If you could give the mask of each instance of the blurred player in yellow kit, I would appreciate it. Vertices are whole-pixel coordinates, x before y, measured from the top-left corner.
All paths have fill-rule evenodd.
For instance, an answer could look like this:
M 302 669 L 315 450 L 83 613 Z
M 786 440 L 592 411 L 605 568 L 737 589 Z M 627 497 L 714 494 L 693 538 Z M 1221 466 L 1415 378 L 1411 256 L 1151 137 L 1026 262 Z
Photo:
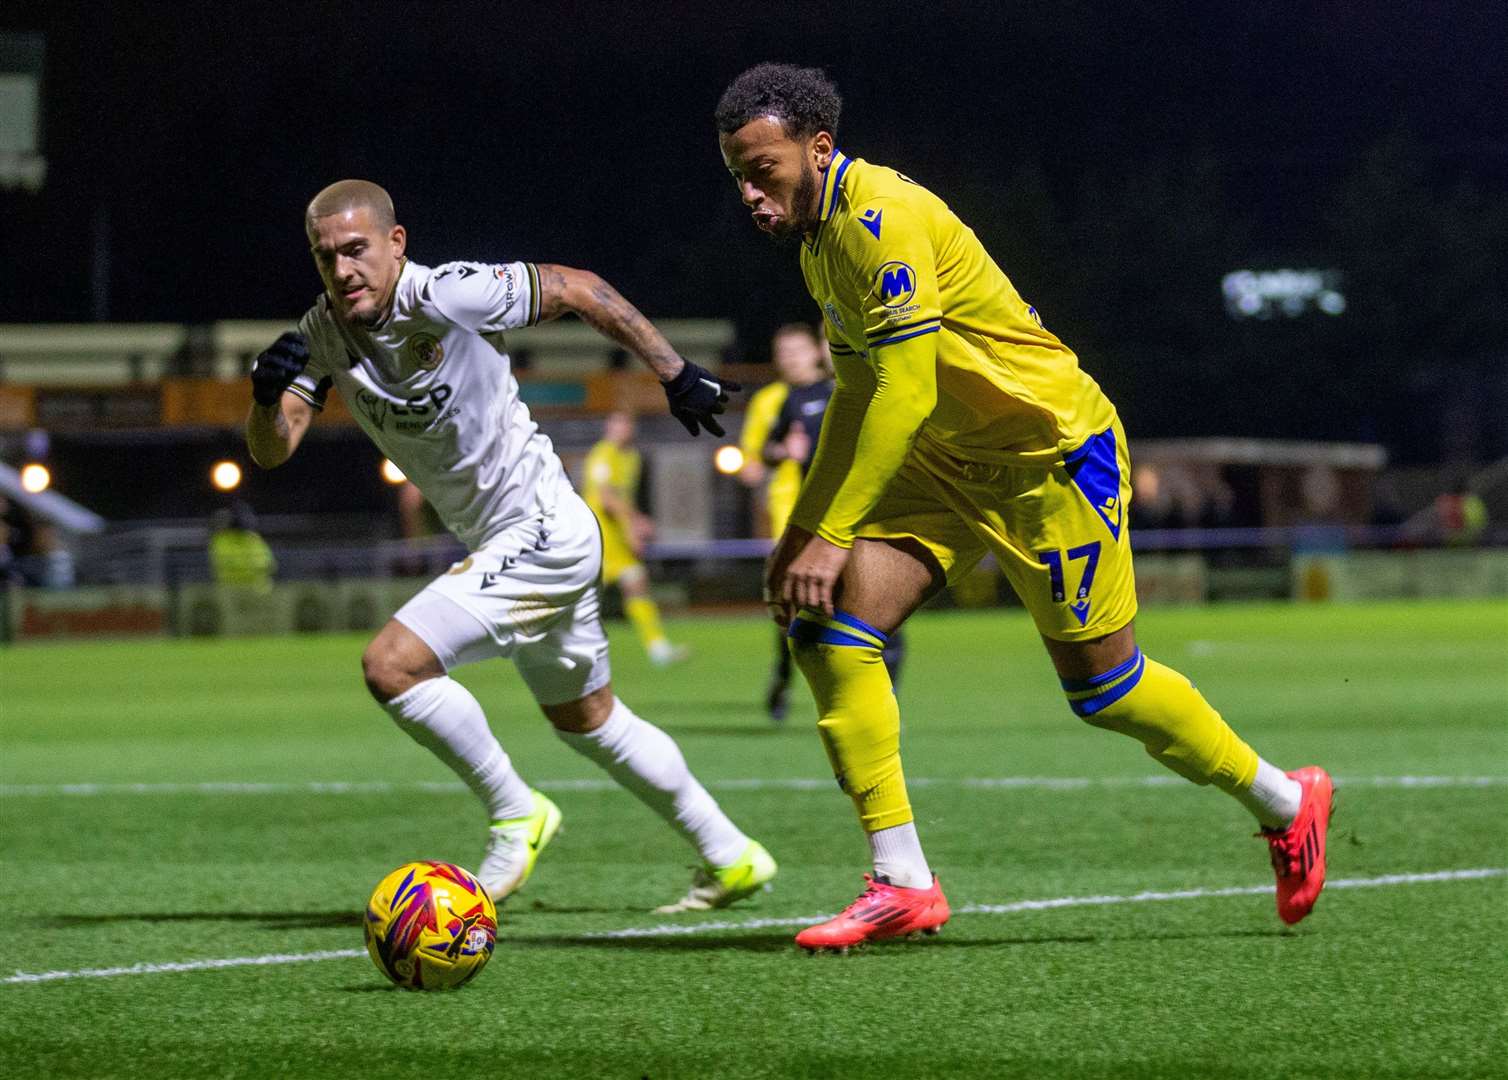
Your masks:
M 768 477 L 765 501 L 771 536 L 778 537 L 783 533 L 796 503 L 834 386 L 826 340 L 808 323 L 790 323 L 778 328 L 771 341 L 771 360 L 779 378 L 752 395 L 739 438 L 745 463 L 739 475 L 746 486 L 757 487 Z M 783 628 L 776 627 L 775 659 L 765 696 L 766 708 L 773 722 L 783 722 L 787 709 L 791 659 Z M 905 642 L 898 631 L 887 642 L 882 656 L 893 685 L 898 687 Z
M 834 145 L 841 103 L 833 84 L 817 69 L 764 63 L 743 73 L 726 89 L 715 111 L 723 159 L 758 229 L 796 245 L 808 290 L 825 313 L 837 384 L 799 501 L 767 567 L 766 596 L 818 703 L 820 733 L 840 785 L 855 803 L 875 865 L 862 894 L 841 914 L 796 936 L 802 947 L 837 949 L 941 928 L 949 906 L 920 846 L 899 757 L 899 713 L 880 654 L 889 637 L 928 597 L 992 552 L 1033 618 L 1074 713 L 1091 724 L 1136 738 L 1158 762 L 1197 784 L 1213 784 L 1245 806 L 1260 823 L 1276 874 L 1278 914 L 1290 924 L 1308 915 L 1323 885 L 1332 781 L 1315 765 L 1284 774 L 1244 743 L 1185 677 L 1140 652 L 1133 631 L 1136 602 L 1127 519 L 1130 467 L 1126 439 L 1115 409 L 1069 348 L 1048 331 L 973 234 L 936 195 L 896 171 L 847 156 Z
M 599 520 L 603 541 L 602 585 L 619 587 L 625 611 L 652 663 L 664 667 L 686 658 L 689 651 L 685 646 L 673 645 L 665 635 L 657 606 L 650 595 L 647 571 L 640 559 L 645 544 L 653 535 L 653 522 L 635 506 L 641 471 L 641 456 L 632 444 L 636 434 L 636 421 L 630 413 L 619 411 L 610 414 L 604 423 L 603 438 L 593 446 L 585 459 L 583 497 Z
M 806 388 L 826 384 L 830 385 L 831 375 L 823 341 L 812 327 L 803 323 L 793 323 L 780 327 L 774 334 L 771 344 L 771 362 L 778 378 L 750 396 L 740 435 L 740 445 L 745 463 L 739 475 L 741 481 L 751 488 L 765 483 L 765 508 L 771 537 L 779 537 L 784 530 L 799 493 L 807 454 L 793 455 L 787 452 L 774 460 L 766 461 L 770 437 L 793 388 Z M 800 432 L 814 443 L 816 433 L 803 428 Z

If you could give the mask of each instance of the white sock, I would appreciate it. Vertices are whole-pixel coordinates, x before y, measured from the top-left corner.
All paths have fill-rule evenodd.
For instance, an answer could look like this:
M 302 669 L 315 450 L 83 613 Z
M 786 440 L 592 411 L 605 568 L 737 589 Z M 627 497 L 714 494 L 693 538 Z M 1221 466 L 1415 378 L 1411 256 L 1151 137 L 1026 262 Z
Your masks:
M 895 886 L 905 888 L 931 888 L 932 875 L 920 845 L 914 821 L 867 834 L 871 849 L 876 874 L 882 876 Z
M 638 717 L 616 697 L 611 715 L 601 727 L 587 733 L 556 731 L 562 740 L 579 753 L 593 761 L 686 838 L 709 865 L 716 867 L 729 866 L 741 856 L 750 839 L 730 821 L 706 789 L 692 775 L 678 746 L 669 735 Z
M 490 729 L 480 704 L 462 685 L 447 676 L 424 680 L 382 706 L 401 728 L 417 742 L 429 749 L 466 783 L 486 808 L 491 822 L 526 816 L 533 812 L 533 796 Z
M 1289 777 L 1281 770 L 1259 758 L 1256 777 L 1250 789 L 1232 793 L 1236 799 L 1254 815 L 1263 827 L 1274 829 L 1286 828 L 1297 815 L 1302 801 L 1303 790 L 1299 782 Z

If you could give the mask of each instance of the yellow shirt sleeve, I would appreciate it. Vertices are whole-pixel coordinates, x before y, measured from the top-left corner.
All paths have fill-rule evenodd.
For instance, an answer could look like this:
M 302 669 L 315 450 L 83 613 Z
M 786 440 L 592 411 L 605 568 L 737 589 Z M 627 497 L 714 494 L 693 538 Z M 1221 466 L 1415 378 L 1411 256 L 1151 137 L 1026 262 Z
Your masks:
M 755 392 L 749 400 L 740 434 L 740 448 L 746 460 L 762 461 L 764 446 L 783 406 L 789 390 L 785 383 L 776 381 Z
M 836 545 L 850 548 L 859 525 L 873 508 L 907 456 L 922 425 L 937 403 L 937 338 L 941 317 L 934 250 L 925 225 L 901 203 L 884 200 L 856 210 L 842 233 L 833 257 L 844 284 L 862 296 L 866 354 L 833 353 L 837 384 L 792 522 Z

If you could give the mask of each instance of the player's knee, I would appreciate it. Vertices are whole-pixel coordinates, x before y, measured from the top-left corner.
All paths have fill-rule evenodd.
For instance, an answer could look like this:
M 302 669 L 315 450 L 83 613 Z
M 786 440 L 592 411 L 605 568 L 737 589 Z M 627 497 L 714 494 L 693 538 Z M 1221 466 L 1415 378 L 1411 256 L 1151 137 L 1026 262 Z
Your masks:
M 610 684 L 589 693 L 582 698 L 559 704 L 541 705 L 541 710 L 556 731 L 574 734 L 583 734 L 596 730 L 608 721 L 617 704 L 612 688 Z
M 423 661 L 418 661 L 384 635 L 380 635 L 369 644 L 362 657 L 363 678 L 370 693 L 379 704 L 386 704 L 407 691 L 419 682 L 444 672 L 429 671 Z
M 363 679 L 370 694 L 380 704 L 384 704 L 403 693 L 409 687 L 404 684 L 397 666 L 394 662 L 393 651 L 375 640 L 368 645 L 362 656 Z
M 798 618 L 792 625 L 788 638 L 790 656 L 812 690 L 822 714 L 858 693 L 882 692 L 886 696 L 891 695 L 892 687 L 884 666 L 881 641 L 860 640 L 821 624 Z
M 833 650 L 820 647 L 817 642 L 792 635 L 787 635 L 785 642 L 787 654 L 799 669 L 809 676 L 818 671 L 825 670 L 833 658 Z

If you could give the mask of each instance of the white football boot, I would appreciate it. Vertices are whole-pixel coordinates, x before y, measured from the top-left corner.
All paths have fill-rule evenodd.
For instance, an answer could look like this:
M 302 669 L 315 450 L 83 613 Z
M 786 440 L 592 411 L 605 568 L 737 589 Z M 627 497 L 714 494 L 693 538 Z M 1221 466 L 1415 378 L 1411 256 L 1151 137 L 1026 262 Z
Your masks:
M 533 789 L 534 809 L 529 816 L 493 823 L 477 877 L 499 907 L 511 895 L 521 889 L 532 873 L 539 855 L 559 831 L 562 821 L 562 814 L 557 805 L 539 791 Z

